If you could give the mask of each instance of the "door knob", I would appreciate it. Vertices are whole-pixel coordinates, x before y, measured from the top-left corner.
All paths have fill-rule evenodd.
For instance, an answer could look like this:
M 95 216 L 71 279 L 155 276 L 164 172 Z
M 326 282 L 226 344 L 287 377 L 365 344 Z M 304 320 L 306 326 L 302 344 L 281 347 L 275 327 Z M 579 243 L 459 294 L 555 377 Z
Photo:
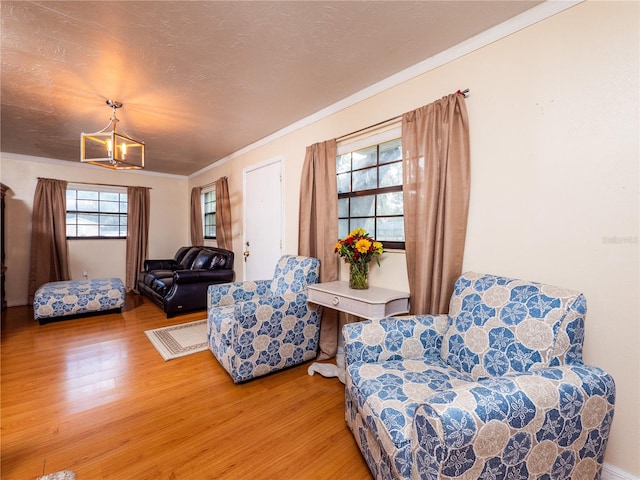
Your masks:
M 243 253 L 245 263 L 246 262 L 248 257 L 250 256 L 250 251 L 246 250 Z

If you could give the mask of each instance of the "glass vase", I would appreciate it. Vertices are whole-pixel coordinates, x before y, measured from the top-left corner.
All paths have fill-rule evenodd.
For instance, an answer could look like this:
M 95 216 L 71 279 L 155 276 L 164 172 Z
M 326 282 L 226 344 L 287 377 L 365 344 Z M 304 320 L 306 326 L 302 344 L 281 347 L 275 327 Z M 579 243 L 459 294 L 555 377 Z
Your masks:
M 368 271 L 369 267 L 368 263 L 364 264 L 354 263 L 356 264 L 350 264 L 349 287 L 353 289 L 368 289 Z

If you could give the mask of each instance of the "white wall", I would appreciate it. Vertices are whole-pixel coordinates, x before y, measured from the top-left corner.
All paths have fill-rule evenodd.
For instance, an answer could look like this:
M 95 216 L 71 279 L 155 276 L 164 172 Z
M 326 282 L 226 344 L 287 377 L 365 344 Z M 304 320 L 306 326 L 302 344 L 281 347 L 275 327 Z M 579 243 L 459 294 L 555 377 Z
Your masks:
M 31 225 L 33 198 L 38 177 L 61 179 L 70 182 L 102 183 L 126 186 L 146 186 L 151 188 L 150 195 L 151 200 L 149 242 L 149 258 L 172 258 L 179 246 L 189 244 L 188 223 L 188 210 L 189 200 L 186 177 L 153 175 L 147 172 L 142 173 L 110 170 L 94 166 L 2 153 L 0 157 L 0 179 L 10 190 L 6 196 L 5 223 L 6 285 L 7 304 L 11 306 L 27 304 Z M 125 280 L 126 240 L 69 240 L 69 252 L 70 272 L 72 279 L 81 279 L 83 271 L 87 271 L 89 278 L 116 277 Z
M 285 251 L 296 254 L 300 175 L 306 146 L 362 128 L 433 101 L 460 88 L 471 88 L 467 104 L 470 121 L 472 175 L 471 201 L 464 269 L 519 277 L 582 290 L 589 302 L 584 357 L 586 362 L 600 366 L 613 374 L 618 390 L 616 414 L 605 462 L 636 476 L 640 475 L 637 453 L 640 449 L 639 340 L 638 170 L 639 146 L 638 78 L 639 74 L 638 2 L 585 2 L 467 55 L 302 128 L 234 155 L 230 160 L 190 178 L 190 187 L 204 184 L 224 175 L 228 176 L 234 223 L 234 250 L 241 253 L 242 197 L 242 168 L 278 156 L 284 157 L 286 218 Z M 405 284 L 404 255 L 395 253 L 385 257 L 382 268 L 373 267 L 371 284 L 398 288 Z

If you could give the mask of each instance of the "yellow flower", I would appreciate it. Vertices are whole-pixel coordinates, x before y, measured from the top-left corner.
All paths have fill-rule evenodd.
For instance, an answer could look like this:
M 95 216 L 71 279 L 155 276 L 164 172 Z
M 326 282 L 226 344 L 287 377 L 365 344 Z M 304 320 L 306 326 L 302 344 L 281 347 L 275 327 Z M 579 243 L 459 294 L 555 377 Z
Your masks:
M 356 228 L 348 235 L 351 237 L 359 236 L 363 236 L 367 234 L 366 230 L 365 230 L 362 228 Z
M 381 242 L 375 241 L 374 241 L 373 245 L 376 252 L 380 254 L 383 253 L 383 245 Z
M 369 250 L 371 246 L 371 242 L 368 240 L 363 238 L 363 239 L 358 240 L 355 245 L 356 250 L 362 254 L 367 253 Z

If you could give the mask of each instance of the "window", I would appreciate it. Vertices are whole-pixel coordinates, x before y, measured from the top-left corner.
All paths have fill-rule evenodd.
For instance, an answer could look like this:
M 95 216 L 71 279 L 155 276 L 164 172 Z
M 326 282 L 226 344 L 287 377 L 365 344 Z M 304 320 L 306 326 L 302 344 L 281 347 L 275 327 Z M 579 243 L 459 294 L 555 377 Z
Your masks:
M 355 228 L 363 228 L 374 238 L 383 243 L 386 248 L 404 249 L 404 220 L 402 182 L 402 142 L 400 138 L 388 141 L 337 156 L 338 209 L 339 225 L 339 238 L 344 238 Z
M 215 189 L 202 193 L 203 201 L 203 211 L 204 217 L 203 226 L 205 239 L 216 239 L 216 194 Z
M 127 238 L 127 193 L 125 188 L 95 186 L 95 185 L 82 186 L 69 184 L 66 193 L 66 237 L 71 239 Z

